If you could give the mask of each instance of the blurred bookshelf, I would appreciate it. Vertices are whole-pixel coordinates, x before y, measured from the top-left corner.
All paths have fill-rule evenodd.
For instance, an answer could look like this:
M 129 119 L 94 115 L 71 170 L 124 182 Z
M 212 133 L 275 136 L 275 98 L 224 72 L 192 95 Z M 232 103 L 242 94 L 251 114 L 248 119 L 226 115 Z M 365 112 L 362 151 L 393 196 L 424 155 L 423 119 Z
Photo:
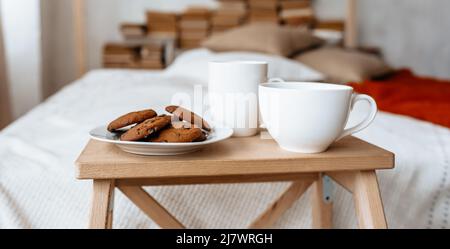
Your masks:
M 176 54 L 184 50 L 200 47 L 203 41 L 211 35 L 215 34 L 250 23 L 260 22 L 302 27 L 315 28 L 315 27 L 336 30 L 344 32 L 344 20 L 334 20 L 322 21 L 315 18 L 312 4 L 312 0 L 218 0 L 218 8 L 211 9 L 201 6 L 190 6 L 180 13 L 151 10 L 145 12 L 145 23 L 122 23 L 119 28 L 123 38 L 122 42 L 106 43 L 103 50 L 103 65 L 107 68 L 159 69 L 164 69 L 172 62 Z

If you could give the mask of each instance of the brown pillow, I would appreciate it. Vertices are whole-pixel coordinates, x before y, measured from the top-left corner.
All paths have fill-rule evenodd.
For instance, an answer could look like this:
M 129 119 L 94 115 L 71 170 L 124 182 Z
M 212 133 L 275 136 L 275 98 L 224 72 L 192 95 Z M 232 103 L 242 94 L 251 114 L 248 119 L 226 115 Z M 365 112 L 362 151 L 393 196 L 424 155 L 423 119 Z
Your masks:
M 383 62 L 383 60 L 376 56 L 371 54 L 363 53 L 356 51 L 352 51 L 334 47 L 326 47 L 306 52 L 294 57 L 294 59 L 324 74 L 330 80 L 337 83 L 358 82 L 385 75 L 393 70 Z
M 305 49 L 322 44 L 323 40 L 312 35 L 308 30 L 297 27 L 280 26 L 275 24 L 265 23 L 256 23 L 225 31 L 225 32 L 213 35 L 202 43 L 203 46 L 214 51 L 249 51 L 260 52 L 284 56 L 288 56 Z

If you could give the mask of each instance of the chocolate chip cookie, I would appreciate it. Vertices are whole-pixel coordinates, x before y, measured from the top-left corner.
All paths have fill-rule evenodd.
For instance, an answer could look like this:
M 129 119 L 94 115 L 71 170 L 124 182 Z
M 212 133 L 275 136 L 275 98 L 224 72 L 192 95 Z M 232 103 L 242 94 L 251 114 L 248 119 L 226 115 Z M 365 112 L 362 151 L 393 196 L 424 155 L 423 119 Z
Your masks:
M 150 142 L 156 142 L 177 143 L 181 143 L 198 141 L 203 138 L 204 134 L 200 128 L 177 128 L 171 127 L 165 129 L 161 131 L 154 137 L 151 137 L 147 140 Z
M 160 116 L 145 120 L 145 121 L 135 126 L 123 134 L 121 135 L 120 139 L 123 141 L 137 141 L 143 139 L 152 134 L 156 133 L 171 124 L 171 117 L 166 115 L 162 115 Z
M 157 114 L 154 110 L 150 109 L 146 110 L 139 111 L 133 112 L 131 112 L 127 114 L 121 116 L 110 123 L 107 128 L 111 132 L 130 125 L 140 123 L 146 120 L 157 116 Z
M 181 128 L 200 128 L 200 127 L 194 124 L 189 123 L 184 121 L 179 121 L 175 120 L 175 122 L 172 118 L 171 126 L 174 128 L 180 129 Z M 178 119 L 177 117 L 176 119 Z
M 202 130 L 202 135 L 200 137 L 193 141 L 194 142 L 201 142 L 206 140 L 207 138 L 207 133 L 203 131 Z
M 183 120 L 202 128 L 203 129 L 207 131 L 211 131 L 211 126 L 202 118 L 198 115 L 186 109 L 179 106 L 168 106 L 164 109 L 168 112 L 173 114 L 174 116 L 179 118 L 179 120 Z

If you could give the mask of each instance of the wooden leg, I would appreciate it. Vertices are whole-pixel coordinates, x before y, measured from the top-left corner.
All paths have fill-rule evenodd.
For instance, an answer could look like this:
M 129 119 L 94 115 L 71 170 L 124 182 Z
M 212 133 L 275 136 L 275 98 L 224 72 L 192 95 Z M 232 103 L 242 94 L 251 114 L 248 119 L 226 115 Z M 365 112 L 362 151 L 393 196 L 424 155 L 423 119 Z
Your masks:
M 292 185 L 275 201 L 257 218 L 250 224 L 249 228 L 255 229 L 262 228 L 266 228 L 270 226 L 287 210 L 291 207 L 296 200 L 302 196 L 302 195 L 308 188 L 311 185 L 312 181 L 304 180 L 306 181 L 299 181 L 292 183 Z
M 93 180 L 93 194 L 91 214 L 90 219 L 89 228 L 94 229 L 111 229 L 112 227 L 113 206 L 114 196 L 114 180 Z
M 359 227 L 366 229 L 386 229 L 387 225 L 384 212 L 378 184 L 377 179 L 376 173 L 372 170 L 373 171 L 366 171 L 356 172 L 353 185 L 353 195 L 357 217 L 358 217 Z
M 181 229 L 185 227 L 174 217 L 160 204 L 152 197 L 141 187 L 137 186 L 119 186 L 118 188 L 137 206 L 148 216 L 156 223 L 162 228 L 177 229 Z
M 312 227 L 316 229 L 328 229 L 332 228 L 332 204 L 331 200 L 329 201 L 325 201 L 323 195 L 323 179 L 322 174 L 319 174 L 318 180 L 314 181 L 311 195 L 312 207 Z
M 327 175 L 333 179 L 333 180 L 344 188 L 351 193 L 353 192 L 354 187 L 353 187 L 355 176 L 355 172 L 327 172 L 326 175 Z

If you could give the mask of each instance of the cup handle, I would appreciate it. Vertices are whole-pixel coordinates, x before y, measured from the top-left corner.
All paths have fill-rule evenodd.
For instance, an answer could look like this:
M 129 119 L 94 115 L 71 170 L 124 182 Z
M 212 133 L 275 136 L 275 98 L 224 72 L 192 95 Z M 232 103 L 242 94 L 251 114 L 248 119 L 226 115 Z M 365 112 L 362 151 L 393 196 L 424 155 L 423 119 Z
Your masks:
M 272 78 L 267 81 L 270 83 L 285 83 L 285 81 L 283 79 L 279 78 Z
M 370 114 L 362 121 L 357 125 L 355 125 L 355 126 L 344 130 L 342 133 L 336 140 L 337 141 L 347 136 L 360 131 L 366 128 L 374 119 L 376 115 L 377 111 L 377 105 L 374 99 L 371 97 L 367 95 L 363 94 L 353 94 L 352 97 L 350 111 L 352 110 L 356 102 L 363 100 L 366 101 L 370 104 Z

